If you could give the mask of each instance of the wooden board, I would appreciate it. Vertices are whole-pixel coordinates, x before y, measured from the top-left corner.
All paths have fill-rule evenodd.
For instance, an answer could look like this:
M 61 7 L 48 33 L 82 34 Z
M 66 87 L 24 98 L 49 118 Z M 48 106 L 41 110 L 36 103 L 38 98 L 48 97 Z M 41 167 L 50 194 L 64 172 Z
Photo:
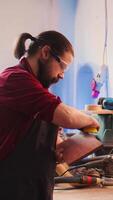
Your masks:
M 92 153 L 101 147 L 102 147 L 102 143 L 98 140 L 96 138 L 94 135 L 86 133 L 78 133 L 80 134 L 75 134 L 75 135 L 70 137 L 59 144 L 58 143 L 57 148 L 64 148 L 63 157 L 64 161 L 68 164 L 70 165 L 71 164 L 83 158 Z

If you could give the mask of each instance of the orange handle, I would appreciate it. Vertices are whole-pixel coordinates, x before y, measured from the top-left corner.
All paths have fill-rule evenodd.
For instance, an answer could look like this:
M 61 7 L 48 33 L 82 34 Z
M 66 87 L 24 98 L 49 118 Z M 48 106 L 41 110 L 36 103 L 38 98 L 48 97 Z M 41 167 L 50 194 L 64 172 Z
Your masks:
M 97 133 L 98 132 L 97 128 L 93 127 L 89 127 L 91 128 L 84 128 L 83 131 L 87 133 Z

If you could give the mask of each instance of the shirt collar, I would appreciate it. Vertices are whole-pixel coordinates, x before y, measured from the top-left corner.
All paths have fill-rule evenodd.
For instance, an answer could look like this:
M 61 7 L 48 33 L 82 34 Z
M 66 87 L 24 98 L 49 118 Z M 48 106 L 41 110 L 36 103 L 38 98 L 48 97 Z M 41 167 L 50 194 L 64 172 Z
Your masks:
M 36 77 L 34 74 L 30 65 L 25 57 L 24 57 L 20 60 L 20 64 L 19 62 L 20 66 L 21 66 L 26 70 L 32 74 L 32 75 Z

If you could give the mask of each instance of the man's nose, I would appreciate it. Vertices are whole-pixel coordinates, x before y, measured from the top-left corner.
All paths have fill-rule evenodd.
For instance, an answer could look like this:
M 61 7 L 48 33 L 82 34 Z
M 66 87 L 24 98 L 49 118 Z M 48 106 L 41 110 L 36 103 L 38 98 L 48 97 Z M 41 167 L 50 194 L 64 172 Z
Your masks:
M 60 73 L 59 72 L 58 77 L 61 79 L 65 78 L 64 77 L 64 72 Z

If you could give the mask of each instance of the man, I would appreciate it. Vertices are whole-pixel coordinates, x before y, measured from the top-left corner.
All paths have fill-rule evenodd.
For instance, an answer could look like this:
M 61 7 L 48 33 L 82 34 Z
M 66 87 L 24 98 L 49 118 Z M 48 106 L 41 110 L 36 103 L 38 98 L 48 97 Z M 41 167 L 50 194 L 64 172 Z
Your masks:
M 72 46 L 65 36 L 58 32 L 54 31 L 48 31 L 40 33 L 36 38 L 28 33 L 21 34 L 17 42 L 14 53 L 16 58 L 21 59 L 18 65 L 5 69 L 0 75 L 0 119 L 1 123 L 0 128 L 0 184 L 0 200 L 5 200 L 9 199 L 13 200 L 52 200 L 53 194 L 53 185 L 55 166 L 56 159 L 55 156 L 55 146 L 58 129 L 58 126 L 69 128 L 83 129 L 85 127 L 93 127 L 98 128 L 99 126 L 98 122 L 93 118 L 74 108 L 66 105 L 57 97 L 49 92 L 48 89 L 52 83 L 57 83 L 61 79 L 63 79 L 65 71 L 73 60 L 74 54 Z M 26 47 L 26 40 L 31 39 L 31 43 L 27 49 Z

